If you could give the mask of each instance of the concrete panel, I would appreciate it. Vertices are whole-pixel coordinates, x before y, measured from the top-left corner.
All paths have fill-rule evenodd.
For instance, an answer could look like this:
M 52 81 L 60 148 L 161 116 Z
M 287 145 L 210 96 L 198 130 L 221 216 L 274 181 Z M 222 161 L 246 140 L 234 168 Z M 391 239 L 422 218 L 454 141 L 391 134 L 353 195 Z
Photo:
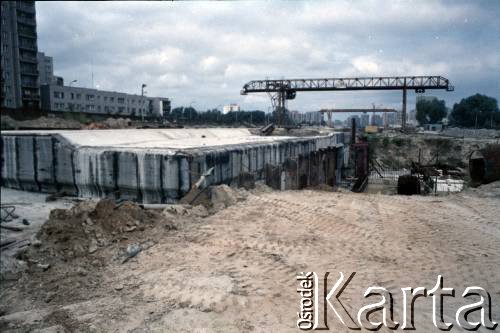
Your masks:
M 54 145 L 53 138 L 49 136 L 36 136 L 35 139 L 35 151 L 37 162 L 37 181 L 40 186 L 40 190 L 43 192 L 57 192 L 55 177 L 54 160 Z
M 75 178 L 75 171 L 73 157 L 75 151 L 70 147 L 65 144 L 55 140 L 54 146 L 55 152 L 55 157 L 53 161 L 53 165 L 55 177 L 55 181 L 56 189 L 69 195 L 78 195 L 78 191 L 76 187 Z
M 124 199 L 142 201 L 142 195 L 138 188 L 138 176 L 139 172 L 137 168 L 138 163 L 138 159 L 136 154 L 132 152 L 118 152 L 118 170 L 114 170 L 118 173 L 117 182 L 117 186 L 119 189 L 119 193 L 118 197 Z
M 179 166 L 179 161 L 176 157 L 172 156 L 163 156 L 162 163 L 163 177 L 162 182 L 165 195 L 167 199 L 173 200 L 179 199 L 181 196 L 179 192 L 180 177 Z
M 162 155 L 143 153 L 137 153 L 138 169 L 138 176 L 139 180 L 138 187 L 140 189 L 142 196 L 142 201 L 149 203 L 161 203 L 162 201 L 163 192 L 161 178 L 162 168 L 161 170 Z
M 40 187 L 36 180 L 37 165 L 37 161 L 35 151 L 35 136 L 20 136 L 16 138 L 16 152 L 18 165 L 17 166 L 17 176 L 19 184 L 21 189 L 29 191 L 39 191 Z
M 16 144 L 16 136 L 2 136 L 2 153 L 1 157 L 2 165 L 1 169 L 2 183 L 3 186 L 14 188 L 20 188 L 18 180 L 17 172 L 18 168 L 17 169 L 18 162 Z
M 97 176 L 97 181 L 99 189 L 101 196 L 106 197 L 115 197 L 115 193 L 118 189 L 117 180 L 117 173 L 115 172 L 118 162 L 118 153 L 113 151 L 104 151 L 98 155 L 97 159 L 98 163 Z

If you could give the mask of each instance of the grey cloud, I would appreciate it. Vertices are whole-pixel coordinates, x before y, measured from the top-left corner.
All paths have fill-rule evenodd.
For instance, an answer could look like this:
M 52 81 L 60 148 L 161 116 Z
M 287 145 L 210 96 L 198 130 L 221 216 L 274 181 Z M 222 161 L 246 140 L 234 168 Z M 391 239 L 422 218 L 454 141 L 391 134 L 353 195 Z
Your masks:
M 261 2 L 37 2 L 39 49 L 54 57 L 56 73 L 69 80 L 78 79 L 80 84 L 89 86 L 94 71 L 94 81 L 100 88 L 137 93 L 142 82 L 148 83 L 148 94 L 172 97 L 174 105 L 188 104 L 195 99 L 197 108 L 204 109 L 231 102 L 241 103 L 243 107 L 267 110 L 269 103 L 266 96 L 239 96 L 243 84 L 252 79 L 291 77 L 309 77 L 423 74 L 448 76 L 457 87 L 456 93 L 428 92 L 446 99 L 449 105 L 472 93 L 482 92 L 499 98 L 500 49 L 498 37 L 500 7 L 491 2 L 441 1 L 368 1 Z M 290 104 L 290 108 L 308 110 L 333 104 L 338 107 L 369 107 L 372 103 L 398 107 L 401 98 L 400 94 L 383 92 L 375 93 L 300 94 Z

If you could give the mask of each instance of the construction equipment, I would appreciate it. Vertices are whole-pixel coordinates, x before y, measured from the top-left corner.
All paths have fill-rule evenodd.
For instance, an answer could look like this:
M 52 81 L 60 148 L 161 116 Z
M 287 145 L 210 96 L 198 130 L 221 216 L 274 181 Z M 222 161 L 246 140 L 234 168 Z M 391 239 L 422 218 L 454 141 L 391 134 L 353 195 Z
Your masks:
M 407 90 L 410 89 L 418 93 L 423 93 L 427 89 L 443 89 L 447 91 L 453 91 L 454 87 L 450 84 L 449 80 L 441 76 L 403 76 L 401 77 L 375 77 L 353 78 L 332 78 L 304 79 L 254 80 L 247 83 L 242 87 L 241 94 L 244 95 L 251 93 L 267 93 L 270 97 L 273 108 L 277 116 L 277 125 L 282 126 L 285 118 L 286 110 L 286 100 L 295 99 L 297 91 L 334 91 L 367 90 L 403 90 L 402 125 L 403 131 L 406 127 L 406 110 Z

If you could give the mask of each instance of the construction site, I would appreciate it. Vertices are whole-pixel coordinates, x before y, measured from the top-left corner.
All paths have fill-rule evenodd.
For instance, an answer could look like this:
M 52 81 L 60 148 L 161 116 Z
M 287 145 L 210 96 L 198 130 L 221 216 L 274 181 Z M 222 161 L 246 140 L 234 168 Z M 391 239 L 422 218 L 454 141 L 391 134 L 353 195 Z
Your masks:
M 2 188 L 0 328 L 3 332 L 296 332 L 299 307 L 297 276 L 303 272 L 356 272 L 356 277 L 341 296 L 346 312 L 354 314 L 366 301 L 363 295 L 365 286 L 374 285 L 395 291 L 404 286 L 435 286 L 438 275 L 460 295 L 467 286 L 476 285 L 490 292 L 490 320 L 500 319 L 499 259 L 500 247 L 500 148 L 498 131 L 446 133 L 418 133 L 407 127 L 404 116 L 399 129 L 367 134 L 358 129 L 355 122 L 346 130 L 331 127 L 296 127 L 287 122 L 287 101 L 306 91 L 371 90 L 401 90 L 403 115 L 406 111 L 407 90 L 421 92 L 431 89 L 454 90 L 446 77 L 405 77 L 317 79 L 251 81 L 243 86 L 242 94 L 268 93 L 277 121 L 260 128 L 136 128 L 55 130 L 39 129 L 2 131 Z M 417 331 L 428 332 L 437 330 L 431 297 L 417 301 L 414 320 Z M 455 311 L 471 300 L 448 297 L 441 321 L 455 323 Z M 402 322 L 404 295 L 395 294 L 394 320 Z M 327 328 L 339 332 L 349 330 L 332 312 Z M 353 109 L 323 110 L 329 119 L 337 112 L 357 112 Z M 471 320 L 480 321 L 482 312 L 470 313 Z

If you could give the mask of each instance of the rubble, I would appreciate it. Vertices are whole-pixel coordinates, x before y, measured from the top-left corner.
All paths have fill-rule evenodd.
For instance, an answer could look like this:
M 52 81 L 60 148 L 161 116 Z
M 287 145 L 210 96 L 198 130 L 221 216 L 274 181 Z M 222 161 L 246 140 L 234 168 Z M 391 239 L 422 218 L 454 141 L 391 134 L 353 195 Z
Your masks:
M 93 122 L 88 125 L 85 126 L 84 129 L 92 129 L 90 130 L 99 129 L 120 129 L 129 128 L 133 125 L 131 119 L 127 118 L 107 118 L 107 119 L 101 122 Z
M 459 138 L 463 138 L 468 137 L 468 138 L 487 139 L 492 139 L 500 137 L 500 131 L 498 130 L 480 128 L 482 129 L 469 129 L 453 127 L 449 127 L 444 129 L 441 133 L 442 135 L 447 136 Z
M 18 121 L 8 116 L 1 115 L 2 130 L 11 130 L 44 129 L 80 129 L 84 126 L 81 123 L 75 120 L 70 120 L 57 117 L 46 117 L 44 116 L 31 120 Z

